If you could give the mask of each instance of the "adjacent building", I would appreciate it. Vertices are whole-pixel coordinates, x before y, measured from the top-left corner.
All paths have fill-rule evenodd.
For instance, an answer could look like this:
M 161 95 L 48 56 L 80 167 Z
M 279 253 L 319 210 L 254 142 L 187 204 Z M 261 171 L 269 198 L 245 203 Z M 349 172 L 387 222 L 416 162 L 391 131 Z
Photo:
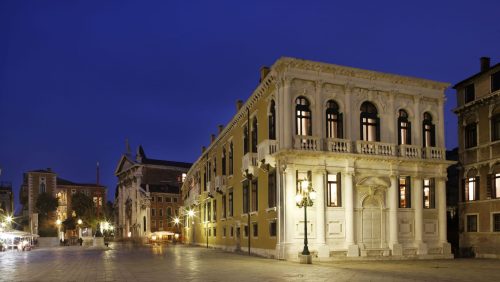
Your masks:
M 460 174 L 460 187 L 459 214 L 460 218 L 459 230 L 460 236 L 460 247 L 466 252 L 468 248 L 478 257 L 500 257 L 500 63 L 490 67 L 490 58 L 483 57 L 480 61 L 480 71 L 455 85 L 457 96 L 457 107 L 455 111 L 458 117 L 459 160 L 461 165 Z
M 93 200 L 97 217 L 104 217 L 104 206 L 106 202 L 106 187 L 95 183 L 78 183 L 61 178 L 51 169 L 34 170 L 24 173 L 20 196 L 23 207 L 23 215 L 29 219 L 28 224 L 25 229 L 37 235 L 39 230 L 38 214 L 36 208 L 36 204 L 39 194 L 44 193 L 50 194 L 58 199 L 58 204 L 57 211 L 49 216 L 49 223 L 54 226 L 58 219 L 63 221 L 70 217 L 78 217 L 71 207 L 71 195 L 78 193 L 83 193 Z
M 142 240 L 151 239 L 152 232 L 157 232 L 158 236 L 164 236 L 168 239 L 173 239 L 175 234 L 179 234 L 179 227 L 173 223 L 179 212 L 182 202 L 180 195 L 180 186 L 191 164 L 190 163 L 152 159 L 147 157 L 142 146 L 139 146 L 135 158 L 131 156 L 130 149 L 121 157 L 115 173 L 118 179 L 115 198 L 116 222 L 117 229 L 116 234 L 119 238 L 125 239 L 129 238 Z
M 14 213 L 14 197 L 12 189 L 12 183 L 3 181 L 1 182 L 0 183 L 0 217 L 3 215 L 11 215 L 11 217 Z
M 447 241 L 446 180 L 448 166 L 454 163 L 445 160 L 444 109 L 446 83 L 292 58 L 280 58 L 271 68 L 262 68 L 260 83 L 245 103 L 237 102 L 237 112 L 227 126 L 220 126 L 218 133 L 190 169 L 182 187 L 185 242 L 233 251 L 242 251 L 279 259 L 297 259 L 304 246 L 305 224 L 311 253 L 319 259 L 366 256 L 406 256 L 427 258 L 450 257 L 450 245 Z M 307 221 L 303 209 L 296 205 L 296 195 L 302 192 L 304 182 L 315 191 L 316 198 L 307 210 Z

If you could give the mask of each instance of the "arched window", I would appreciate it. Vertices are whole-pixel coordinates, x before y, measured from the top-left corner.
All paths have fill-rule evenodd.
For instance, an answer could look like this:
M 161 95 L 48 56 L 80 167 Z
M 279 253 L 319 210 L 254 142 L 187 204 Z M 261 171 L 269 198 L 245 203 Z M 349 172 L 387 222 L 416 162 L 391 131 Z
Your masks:
M 362 141 L 380 141 L 380 121 L 378 117 L 378 112 L 376 108 L 372 103 L 368 102 L 363 102 L 360 109 L 361 110 L 360 119 L 361 127 L 360 125 L 361 132 L 360 136 Z
M 429 112 L 425 112 L 423 116 L 423 121 L 422 126 L 423 124 L 423 147 L 435 147 L 435 126 L 432 122 L 432 117 Z
M 257 153 L 258 134 L 258 127 L 257 118 L 255 117 L 254 116 L 252 124 L 251 139 L 251 152 L 256 153 Z
M 308 136 L 312 135 L 312 131 L 311 112 L 309 107 L 310 105 L 309 101 L 305 98 L 305 97 L 301 96 L 296 99 L 296 135 Z
M 332 100 L 327 101 L 326 118 L 326 138 L 343 138 L 343 119 L 342 113 L 339 112 L 339 107 L 337 103 Z
M 226 151 L 225 146 L 222 151 L 222 175 L 226 175 L 226 161 L 227 163 L 226 155 Z
M 244 156 L 247 152 L 248 153 L 249 148 L 248 144 L 249 145 L 248 127 L 248 126 L 248 124 L 244 126 L 243 131 L 243 146 Z
M 463 192 L 463 197 L 462 197 L 464 201 L 472 201 L 479 200 L 479 196 L 480 178 L 478 175 L 477 170 L 473 169 L 471 169 L 467 174 L 466 178 L 463 182 L 464 187 Z
M 274 100 L 271 100 L 269 115 L 269 122 L 268 127 L 269 125 L 269 139 L 271 140 L 275 140 L 276 138 L 276 117 L 275 104 Z
M 232 175 L 233 173 L 233 144 L 231 141 L 229 148 L 229 175 Z
M 495 141 L 500 140 L 500 107 L 497 107 L 493 110 L 491 120 L 491 141 Z
M 402 110 L 399 110 L 398 121 L 398 144 L 401 145 L 411 145 L 411 124 L 408 118 L 408 113 L 404 110 L 400 109 Z
M 146 225 L 147 221 L 146 220 L 146 216 L 143 216 L 143 232 L 146 232 L 147 226 Z

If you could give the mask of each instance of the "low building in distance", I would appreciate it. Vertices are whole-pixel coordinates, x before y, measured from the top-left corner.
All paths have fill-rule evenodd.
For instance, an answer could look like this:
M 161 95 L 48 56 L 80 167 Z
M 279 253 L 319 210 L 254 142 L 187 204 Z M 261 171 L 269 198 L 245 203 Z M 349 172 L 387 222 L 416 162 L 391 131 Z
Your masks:
M 474 253 L 478 257 L 500 257 L 500 62 L 490 67 L 490 58 L 484 57 L 480 59 L 480 71 L 458 83 L 454 86 L 457 96 L 457 108 L 454 110 L 458 117 L 459 160 L 461 164 L 460 179 L 460 197 L 459 210 L 460 222 L 459 226 L 460 234 L 460 246 L 464 252 Z
M 179 228 L 173 221 L 178 216 L 182 201 L 180 195 L 180 187 L 188 170 L 193 164 L 182 162 L 152 159 L 147 157 L 142 146 L 138 147 L 135 158 L 132 157 L 127 145 L 127 151 L 120 159 L 115 174 L 118 179 L 115 198 L 116 224 L 117 229 L 115 235 L 122 239 L 135 239 L 143 241 L 151 238 L 152 232 L 156 232 L 155 239 L 165 239 L 174 240 L 175 234 L 179 233 Z
M 233 251 L 243 251 L 274 258 L 297 260 L 304 249 L 304 238 L 307 233 L 310 253 L 320 259 L 329 259 L 334 257 L 405 256 L 424 258 L 451 258 L 450 245 L 447 241 L 446 214 L 446 178 L 448 166 L 453 163 L 445 159 L 444 108 L 446 83 L 293 58 L 281 58 L 270 68 L 262 68 L 260 83 L 245 103 L 238 102 L 236 114 L 225 128 L 221 126 L 217 135 L 202 153 L 189 171 L 182 188 L 185 211 L 184 233 L 188 242 Z M 310 205 L 305 216 L 305 202 Z

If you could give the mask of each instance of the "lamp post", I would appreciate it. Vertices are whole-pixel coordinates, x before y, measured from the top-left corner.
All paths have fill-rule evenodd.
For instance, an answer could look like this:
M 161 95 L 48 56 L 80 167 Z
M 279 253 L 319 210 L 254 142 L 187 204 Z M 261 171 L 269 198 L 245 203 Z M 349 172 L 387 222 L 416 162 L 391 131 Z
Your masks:
M 78 228 L 79 238 L 80 238 L 82 237 L 81 226 L 83 222 L 81 219 L 79 219 L 77 220 Z
M 302 253 L 303 256 L 311 256 L 308 248 L 307 227 L 307 207 L 313 206 L 313 202 L 316 198 L 316 192 L 312 188 L 308 180 L 305 179 L 298 182 L 300 183 L 299 188 L 300 188 L 296 196 L 296 203 L 299 208 L 304 208 L 304 247 Z M 306 259 L 306 263 L 311 263 L 310 259 Z
M 59 219 L 57 219 L 56 222 L 56 224 L 58 228 L 58 237 L 63 240 L 65 239 L 63 237 L 62 239 L 60 228 L 62 221 Z
M 179 225 L 180 221 L 178 217 L 175 217 L 173 221 L 176 228 L 176 232 L 178 233 L 174 234 L 174 243 L 178 242 L 177 241 L 176 235 L 177 236 L 179 236 Z

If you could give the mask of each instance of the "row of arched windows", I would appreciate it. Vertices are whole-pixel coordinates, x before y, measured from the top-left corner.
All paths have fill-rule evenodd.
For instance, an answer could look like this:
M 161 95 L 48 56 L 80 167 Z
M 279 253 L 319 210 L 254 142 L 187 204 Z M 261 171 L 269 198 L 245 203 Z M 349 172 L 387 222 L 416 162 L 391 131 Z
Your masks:
M 366 101 L 361 104 L 360 111 L 360 139 L 366 141 L 380 141 L 380 120 L 377 109 L 373 103 Z M 312 115 L 309 102 L 307 98 L 300 96 L 295 101 L 295 134 L 303 136 L 312 136 Z M 325 133 L 327 138 L 344 138 L 343 125 L 343 115 L 340 111 L 338 104 L 333 100 L 328 100 L 325 113 L 326 123 L 326 129 Z M 398 144 L 403 145 L 411 145 L 411 124 L 408 113 L 402 109 L 398 112 Z M 423 147 L 435 147 L 435 126 L 432 121 L 432 116 L 426 111 L 423 116 L 422 128 L 423 130 Z

